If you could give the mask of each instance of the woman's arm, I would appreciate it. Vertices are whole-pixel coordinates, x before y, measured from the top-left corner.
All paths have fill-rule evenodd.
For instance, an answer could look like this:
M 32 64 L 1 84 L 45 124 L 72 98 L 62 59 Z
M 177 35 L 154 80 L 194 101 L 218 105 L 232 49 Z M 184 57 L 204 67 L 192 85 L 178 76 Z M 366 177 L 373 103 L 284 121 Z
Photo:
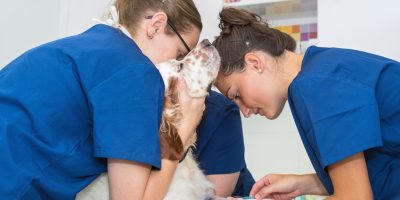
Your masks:
M 373 195 L 369 180 L 368 173 L 363 153 L 358 153 L 328 167 L 327 169 L 332 181 L 334 189 L 334 194 L 326 199 L 332 200 L 336 199 L 341 200 L 354 199 L 373 200 Z M 250 194 L 258 198 L 271 197 L 277 196 L 281 199 L 291 199 L 299 195 L 306 194 L 327 195 L 323 186 L 315 174 L 303 175 L 282 175 L 270 174 L 258 181 L 254 186 Z
M 169 186 L 171 182 L 178 163 L 178 161 L 174 161 L 163 159 L 162 162 L 162 169 L 159 171 L 152 171 L 150 177 L 149 181 L 147 185 L 145 194 L 144 199 L 162 199 L 168 190 Z M 223 197 L 230 196 L 234 190 L 239 176 L 239 172 L 236 173 L 228 174 L 208 175 L 207 177 L 215 186 L 216 197 L 217 196 Z
M 237 172 L 235 173 L 227 174 L 223 174 L 207 175 L 207 179 L 212 182 L 215 186 L 215 188 L 216 196 L 225 197 L 232 195 L 233 192 L 237 183 L 240 173 L 241 172 Z
M 160 160 L 162 168 L 159 170 L 151 170 L 150 166 L 125 160 L 109 159 L 108 164 L 108 171 L 110 190 L 110 199 L 115 200 L 136 199 L 153 200 L 162 199 L 167 192 L 175 172 L 178 162 L 165 159 Z
M 160 171 L 155 170 L 151 171 L 150 177 L 146 187 L 145 194 L 143 199 L 148 200 L 154 200 L 163 199 L 168 190 L 169 186 L 170 185 L 175 172 L 176 168 L 178 164 L 178 161 L 174 161 L 165 159 L 162 159 L 162 167 Z
M 123 160 L 115 159 L 108 159 L 108 171 L 110 194 L 110 199 L 116 200 L 133 199 L 143 199 L 144 193 L 146 186 L 150 173 L 150 166 L 141 163 Z
M 365 161 L 364 154 L 361 152 L 345 159 L 330 166 L 327 169 L 332 181 L 334 189 L 334 194 L 327 199 L 362 199 L 364 200 L 373 199 L 373 195 L 368 175 L 367 167 Z
M 159 170 L 152 170 L 145 190 L 145 194 L 143 199 L 148 200 L 154 200 L 163 199 L 168 190 L 170 185 L 176 169 L 179 162 L 178 160 L 174 160 L 162 159 L 161 164 L 162 168 Z M 187 142 L 187 141 L 183 140 L 184 147 Z M 195 133 L 193 129 L 192 134 Z M 189 135 L 191 134 L 187 133 L 185 135 Z M 179 135 L 184 135 L 183 133 Z

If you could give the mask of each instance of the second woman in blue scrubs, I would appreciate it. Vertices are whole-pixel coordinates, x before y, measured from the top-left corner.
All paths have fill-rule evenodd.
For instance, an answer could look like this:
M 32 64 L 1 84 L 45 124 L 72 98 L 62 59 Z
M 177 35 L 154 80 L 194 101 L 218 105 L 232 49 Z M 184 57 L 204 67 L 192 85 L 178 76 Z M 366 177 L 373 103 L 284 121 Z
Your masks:
M 216 195 L 220 197 L 233 196 L 245 196 L 249 193 L 254 182 L 253 178 L 246 166 L 244 155 L 244 145 L 241 118 L 238 107 L 231 101 L 221 94 L 214 91 L 210 91 L 210 95 L 206 97 L 205 103 L 206 107 L 202 120 L 197 128 L 197 138 L 196 147 L 193 152 L 197 158 L 200 167 L 207 176 L 210 181 L 214 183 L 215 187 Z
M 296 196 L 306 194 L 331 195 L 328 199 L 400 199 L 400 66 L 399 62 L 368 53 L 347 49 L 310 47 L 304 56 L 294 53 L 295 41 L 287 35 L 270 27 L 255 14 L 242 10 L 227 8 L 220 13 L 221 20 L 220 27 L 222 31 L 214 43 L 223 59 L 216 85 L 229 99 L 234 100 L 246 117 L 256 113 L 270 119 L 275 119 L 279 115 L 288 99 L 290 107 L 303 143 L 317 174 L 299 175 L 285 175 L 271 174 L 264 177 L 255 184 L 250 194 L 258 198 L 269 197 L 276 199 L 291 199 Z

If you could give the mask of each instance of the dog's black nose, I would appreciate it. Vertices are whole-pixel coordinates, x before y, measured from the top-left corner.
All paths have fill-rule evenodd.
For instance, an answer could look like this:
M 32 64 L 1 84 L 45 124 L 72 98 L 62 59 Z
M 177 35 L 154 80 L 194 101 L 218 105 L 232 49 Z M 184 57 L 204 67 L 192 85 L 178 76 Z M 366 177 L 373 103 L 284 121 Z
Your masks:
M 203 46 L 204 47 L 208 47 L 212 45 L 209 41 L 209 40 L 206 39 L 201 42 L 201 43 Z

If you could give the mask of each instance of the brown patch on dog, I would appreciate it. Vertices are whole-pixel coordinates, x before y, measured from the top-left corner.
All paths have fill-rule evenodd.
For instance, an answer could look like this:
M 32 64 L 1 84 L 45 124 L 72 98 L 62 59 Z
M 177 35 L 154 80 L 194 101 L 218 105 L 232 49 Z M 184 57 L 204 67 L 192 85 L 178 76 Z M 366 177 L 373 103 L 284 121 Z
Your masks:
M 207 62 L 207 61 L 209 58 L 209 56 L 205 54 L 203 54 L 201 58 L 202 58 L 201 62 L 203 63 Z
M 179 111 L 178 94 L 177 88 L 178 78 L 171 78 L 169 81 L 169 88 L 165 95 L 164 108 L 168 108 L 173 109 L 173 114 L 169 115 L 166 113 L 167 109 L 164 109 L 162 115 L 162 120 L 161 125 L 159 129 L 160 142 L 161 146 L 161 157 L 165 159 L 174 160 L 180 160 L 182 156 L 183 152 L 183 144 L 178 132 L 177 126 L 182 116 L 181 112 Z

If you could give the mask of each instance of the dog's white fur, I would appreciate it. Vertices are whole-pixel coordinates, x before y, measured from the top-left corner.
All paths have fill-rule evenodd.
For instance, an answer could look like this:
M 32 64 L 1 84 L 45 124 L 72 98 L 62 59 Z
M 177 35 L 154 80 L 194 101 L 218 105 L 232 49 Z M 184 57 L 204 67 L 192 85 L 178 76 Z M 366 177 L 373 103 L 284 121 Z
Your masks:
M 208 41 L 203 41 L 196 46 L 182 61 L 172 60 L 162 63 L 157 66 L 163 78 L 166 91 L 169 89 L 169 80 L 172 78 L 176 78 L 179 76 L 183 76 L 187 83 L 189 95 L 193 97 L 202 97 L 208 94 L 207 91 L 212 81 L 216 78 L 220 62 L 220 58 L 217 51 L 214 47 L 210 46 Z M 164 198 L 167 200 L 202 200 L 210 198 L 214 195 L 214 186 L 206 177 L 201 170 L 190 149 L 184 160 L 180 163 L 178 165 L 171 184 L 167 193 Z M 103 173 L 88 186 L 77 195 L 76 200 L 102 200 L 109 199 L 108 182 L 108 178 L 106 173 Z M 167 113 L 171 113 L 176 112 L 173 110 L 167 111 Z M 166 109 L 175 109 L 173 108 L 163 108 Z M 192 146 L 195 142 L 194 138 Z

